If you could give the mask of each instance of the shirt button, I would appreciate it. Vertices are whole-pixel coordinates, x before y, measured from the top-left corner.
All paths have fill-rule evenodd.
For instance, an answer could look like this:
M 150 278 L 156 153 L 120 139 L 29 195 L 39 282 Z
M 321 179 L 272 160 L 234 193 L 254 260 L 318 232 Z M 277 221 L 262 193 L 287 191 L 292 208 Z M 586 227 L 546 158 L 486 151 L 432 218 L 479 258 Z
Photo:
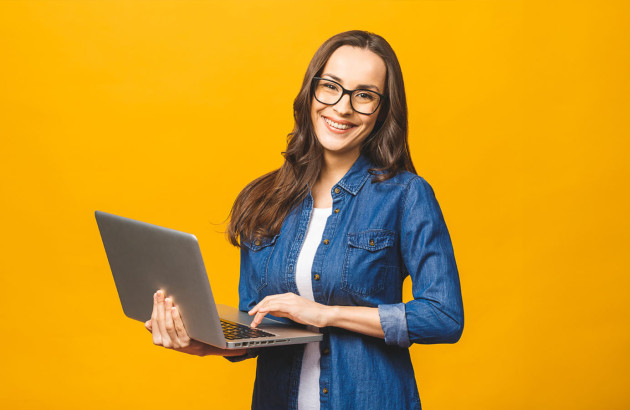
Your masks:
M 322 392 L 325 394 L 329 393 L 328 392 L 328 389 L 327 388 L 323 388 Z
M 338 208 L 337 207 L 334 211 L 335 213 L 339 213 L 340 209 Z
M 314 277 L 315 280 L 318 281 L 320 280 L 320 276 L 319 274 L 315 274 Z
M 329 348 L 325 348 L 324 350 L 323 348 L 322 354 L 326 355 L 330 353 L 330 352 Z
M 256 239 L 254 243 L 256 247 L 257 246 L 260 246 L 261 242 L 259 239 Z
M 338 194 L 342 191 L 338 188 L 335 188 L 334 191 L 337 195 Z
M 370 246 L 374 246 L 375 245 L 375 241 L 372 239 L 371 238 L 369 242 Z
M 327 245 L 331 242 L 327 239 L 326 239 L 322 242 L 326 245 Z

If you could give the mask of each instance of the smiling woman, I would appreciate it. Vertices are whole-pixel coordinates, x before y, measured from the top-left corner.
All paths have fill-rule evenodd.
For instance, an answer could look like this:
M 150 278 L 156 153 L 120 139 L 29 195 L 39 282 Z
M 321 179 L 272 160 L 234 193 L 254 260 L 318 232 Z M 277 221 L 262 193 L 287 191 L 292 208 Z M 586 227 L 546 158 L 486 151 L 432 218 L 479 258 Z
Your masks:
M 331 55 L 320 77 L 315 77 L 314 98 L 311 110 L 311 116 L 318 142 L 322 145 L 327 161 L 333 161 L 335 157 L 358 158 L 361 145 L 375 127 L 379 109 L 380 95 L 373 92 L 385 89 L 386 67 L 383 59 L 370 50 L 349 46 L 342 46 Z M 344 88 L 354 89 L 352 93 Z M 357 112 L 357 106 L 363 113 Z
M 407 109 L 401 70 L 395 54 L 383 37 L 363 31 L 349 31 L 328 39 L 312 58 L 294 105 L 295 126 L 290 136 L 282 167 L 249 183 L 235 200 L 228 231 L 230 241 L 241 248 L 240 309 L 253 316 L 252 327 L 257 327 L 266 314 L 287 318 L 323 333 L 323 342 L 243 351 L 228 360 L 236 361 L 259 356 L 252 408 L 261 409 L 421 409 L 420 401 L 408 348 L 413 343 L 455 343 L 463 332 L 463 308 L 458 274 L 450 237 L 431 186 L 414 172 L 407 140 Z M 173 301 L 158 292 L 155 299 L 154 317 L 146 323 L 155 343 L 190 354 L 227 356 L 234 354 L 189 339 Z M 411 276 L 414 300 L 402 303 L 402 288 L 405 277 Z
M 333 132 L 334 126 L 328 127 L 317 117 L 316 110 L 324 109 L 328 99 L 323 103 L 316 99 L 315 79 L 324 77 L 336 81 L 339 86 L 363 88 L 380 93 L 378 112 L 368 115 L 356 112 L 349 115 L 335 114 L 335 109 L 344 111 L 345 92 L 337 103 L 328 107 L 330 120 L 338 120 L 337 124 L 364 125 L 363 130 L 372 121 L 372 127 L 359 145 L 359 151 L 370 158 L 375 172 L 372 178 L 376 181 L 384 181 L 402 171 L 416 173 L 410 155 L 407 137 L 407 104 L 401 68 L 395 53 L 387 41 L 380 36 L 362 31 L 349 31 L 332 37 L 322 44 L 313 57 L 304 76 L 301 89 L 293 103 L 295 123 L 284 155 L 285 161 L 281 168 L 259 178 L 248 185 L 239 195 L 234 204 L 231 221 L 228 230 L 230 241 L 239 247 L 239 238 L 272 237 L 278 233 L 286 216 L 292 208 L 303 200 L 311 189 L 329 175 L 320 171 L 328 164 L 323 160 L 325 149 L 319 138 L 326 139 L 326 135 L 317 132 L 328 129 Z M 342 161 L 347 170 L 357 155 L 356 147 L 351 156 L 329 156 L 329 158 Z M 385 67 L 385 79 L 378 77 Z M 356 84 L 338 84 L 345 81 L 351 81 Z M 353 130 L 351 134 L 356 135 L 358 130 Z M 361 59 L 353 61 L 357 56 Z M 337 141 L 346 139 L 339 137 Z

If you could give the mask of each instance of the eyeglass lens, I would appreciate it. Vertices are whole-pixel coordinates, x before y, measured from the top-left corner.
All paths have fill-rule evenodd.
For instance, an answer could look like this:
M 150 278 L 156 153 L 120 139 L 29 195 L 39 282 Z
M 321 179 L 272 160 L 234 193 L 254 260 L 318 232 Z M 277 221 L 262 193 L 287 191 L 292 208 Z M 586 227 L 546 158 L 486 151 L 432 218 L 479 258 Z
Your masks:
M 368 115 L 374 113 L 378 107 L 380 99 L 379 95 L 368 90 L 356 90 L 352 92 L 351 99 L 352 108 L 357 112 Z M 320 103 L 332 105 L 337 103 L 341 98 L 343 94 L 343 89 L 337 83 L 323 79 L 316 80 L 315 89 L 315 97 Z

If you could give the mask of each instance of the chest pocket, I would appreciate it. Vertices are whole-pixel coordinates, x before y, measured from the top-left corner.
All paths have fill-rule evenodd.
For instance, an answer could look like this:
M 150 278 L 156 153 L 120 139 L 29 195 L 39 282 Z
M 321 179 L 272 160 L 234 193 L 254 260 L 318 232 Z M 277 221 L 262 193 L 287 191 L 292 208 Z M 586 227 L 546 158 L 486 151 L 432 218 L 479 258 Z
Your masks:
M 342 289 L 350 293 L 360 296 L 369 296 L 384 289 L 386 282 L 387 272 L 391 270 L 389 265 L 392 257 L 391 251 L 395 241 L 396 234 L 392 231 L 375 229 L 354 233 L 349 233 L 342 274 Z
M 259 293 L 268 284 L 267 275 L 269 261 L 273 253 L 278 235 L 271 238 L 267 238 L 255 239 L 251 241 L 244 241 L 243 244 L 248 250 L 249 266 L 249 285 Z

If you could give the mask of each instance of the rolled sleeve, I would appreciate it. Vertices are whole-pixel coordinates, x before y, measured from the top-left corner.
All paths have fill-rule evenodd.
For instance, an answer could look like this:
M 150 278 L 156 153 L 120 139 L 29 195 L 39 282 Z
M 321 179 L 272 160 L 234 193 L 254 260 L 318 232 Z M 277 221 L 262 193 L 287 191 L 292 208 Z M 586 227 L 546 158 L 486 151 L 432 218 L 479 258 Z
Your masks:
M 410 345 L 404 302 L 397 304 L 384 304 L 378 306 L 380 321 L 385 337 L 385 343 L 389 345 L 395 345 L 404 348 L 408 348 Z
M 430 185 L 419 176 L 409 184 L 407 194 L 402 205 L 401 251 L 405 267 L 411 276 L 413 299 L 406 304 L 405 309 L 408 337 L 412 343 L 432 344 L 437 343 L 456 343 L 462 335 L 464 321 L 463 306 L 460 282 L 451 241 L 441 210 Z

